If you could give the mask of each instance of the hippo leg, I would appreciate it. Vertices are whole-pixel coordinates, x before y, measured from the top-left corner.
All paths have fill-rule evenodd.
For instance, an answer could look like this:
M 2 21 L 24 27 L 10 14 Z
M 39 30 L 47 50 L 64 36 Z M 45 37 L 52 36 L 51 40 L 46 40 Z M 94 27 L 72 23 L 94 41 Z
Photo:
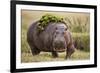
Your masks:
M 31 46 L 31 51 L 33 56 L 36 55 L 38 55 L 40 53 L 40 49 L 39 51 L 38 48 Z
M 56 51 L 52 51 L 52 55 L 54 58 L 58 57 L 58 53 Z
M 66 59 L 70 59 L 71 55 L 73 54 L 75 50 L 74 45 L 70 45 L 72 46 L 68 46 L 66 52 Z

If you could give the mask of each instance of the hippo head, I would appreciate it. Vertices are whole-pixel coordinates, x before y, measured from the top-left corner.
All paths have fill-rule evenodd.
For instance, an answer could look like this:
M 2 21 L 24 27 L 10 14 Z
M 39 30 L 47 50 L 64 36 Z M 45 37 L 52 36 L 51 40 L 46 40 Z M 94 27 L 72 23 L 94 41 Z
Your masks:
M 68 27 L 63 23 L 57 23 L 55 27 L 55 29 L 53 37 L 53 47 L 54 51 L 62 51 L 66 49 L 67 44 L 65 38 L 65 32 L 67 31 Z

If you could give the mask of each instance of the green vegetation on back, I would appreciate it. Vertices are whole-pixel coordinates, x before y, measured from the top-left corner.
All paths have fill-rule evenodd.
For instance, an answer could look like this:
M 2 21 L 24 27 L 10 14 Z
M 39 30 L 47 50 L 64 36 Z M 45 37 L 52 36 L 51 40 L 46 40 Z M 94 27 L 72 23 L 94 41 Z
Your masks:
M 59 22 L 64 22 L 63 18 L 52 15 L 48 14 L 44 14 L 46 15 L 43 15 L 39 21 L 38 26 L 38 30 L 39 32 L 43 31 L 48 24 L 52 22 L 58 23 Z

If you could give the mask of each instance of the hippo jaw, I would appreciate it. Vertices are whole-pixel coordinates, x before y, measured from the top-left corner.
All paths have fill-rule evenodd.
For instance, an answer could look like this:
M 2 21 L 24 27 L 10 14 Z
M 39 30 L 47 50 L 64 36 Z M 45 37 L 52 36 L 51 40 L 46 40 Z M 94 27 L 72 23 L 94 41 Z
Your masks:
M 53 43 L 53 50 L 58 52 L 62 52 L 66 50 L 66 46 L 67 46 L 65 41 L 60 43 L 58 44 L 59 43 L 55 44 L 57 43 Z
M 61 49 L 56 48 L 52 49 L 57 52 L 63 52 L 67 49 L 63 48 L 59 48 Z
M 55 48 L 54 46 L 53 50 L 58 52 L 62 52 L 66 50 L 66 48 Z

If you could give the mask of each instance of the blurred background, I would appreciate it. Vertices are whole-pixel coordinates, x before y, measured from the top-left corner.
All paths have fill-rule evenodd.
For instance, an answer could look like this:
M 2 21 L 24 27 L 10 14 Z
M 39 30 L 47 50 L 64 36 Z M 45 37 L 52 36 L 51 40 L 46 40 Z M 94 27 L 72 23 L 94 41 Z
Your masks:
M 22 28 L 21 37 L 21 62 L 35 62 L 50 61 L 62 61 L 66 59 L 64 59 L 65 57 L 65 52 L 61 53 L 59 53 L 59 57 L 55 59 L 53 58 L 52 57 L 51 53 L 47 52 L 42 52 L 38 55 L 34 56 L 32 56 L 29 45 L 28 44 L 26 39 L 27 37 L 27 32 L 30 25 L 34 22 L 40 19 L 43 15 L 47 14 L 51 14 L 55 16 L 60 16 L 58 17 L 64 18 L 64 19 L 68 26 L 70 31 L 72 32 L 72 36 L 74 41 L 74 44 L 76 48 L 76 52 L 72 55 L 71 60 L 85 60 L 90 58 L 90 34 L 89 36 L 90 32 L 90 14 L 88 13 L 83 13 L 67 12 L 57 12 L 43 11 L 39 11 L 25 10 L 21 10 L 21 19 L 22 17 L 21 24 L 22 22 L 21 27 L 22 25 L 21 30 Z

